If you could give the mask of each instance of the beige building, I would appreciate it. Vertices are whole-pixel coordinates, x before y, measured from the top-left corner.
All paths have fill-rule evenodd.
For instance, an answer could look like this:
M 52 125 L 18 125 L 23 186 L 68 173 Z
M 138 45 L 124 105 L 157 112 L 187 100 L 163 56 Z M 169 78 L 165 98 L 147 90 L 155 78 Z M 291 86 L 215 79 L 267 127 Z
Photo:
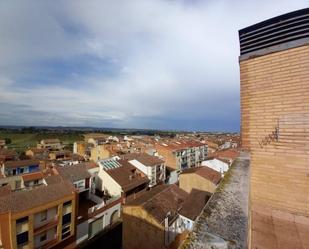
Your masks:
M 309 85 L 308 81 L 309 67 L 309 52 L 308 21 L 309 9 L 304 9 L 267 20 L 239 31 L 240 45 L 241 110 L 241 130 L 243 147 L 249 149 L 251 153 L 250 192 L 250 218 L 249 247 L 253 249 L 258 248 L 278 249 L 285 248 L 309 248 L 309 169 L 308 165 L 309 159 Z
M 58 139 L 44 139 L 42 140 L 41 140 L 39 144 L 38 143 L 37 147 L 40 148 L 51 150 L 61 150 L 63 147 L 61 141 Z
M 1 203 L 0 212 L 0 242 L 2 247 L 6 249 L 15 249 L 20 248 L 24 249 L 41 248 L 50 248 L 54 246 L 60 246 L 64 243 L 74 241 L 75 229 L 75 193 L 71 187 L 64 182 L 60 182 L 46 186 L 42 186 L 28 191 L 24 191 L 12 192 L 8 186 L 0 188 L 0 199 Z
M 196 141 L 187 141 L 175 141 L 160 143 L 155 144 L 155 148 L 159 155 L 163 157 L 167 167 L 171 168 L 171 169 L 180 171 L 190 167 L 200 166 L 202 161 L 206 160 L 207 156 L 207 145 Z
M 208 192 L 213 193 L 214 193 L 218 185 L 221 180 L 221 174 L 218 172 L 208 167 L 204 166 L 200 167 L 197 167 L 185 170 L 180 174 L 179 179 L 179 187 L 189 193 L 194 189 Z
M 100 160 L 106 159 L 110 157 L 111 155 L 110 156 L 110 151 L 106 149 L 105 145 L 98 145 L 92 148 L 91 149 L 91 154 L 90 159 L 94 161 L 94 162 L 98 162 Z

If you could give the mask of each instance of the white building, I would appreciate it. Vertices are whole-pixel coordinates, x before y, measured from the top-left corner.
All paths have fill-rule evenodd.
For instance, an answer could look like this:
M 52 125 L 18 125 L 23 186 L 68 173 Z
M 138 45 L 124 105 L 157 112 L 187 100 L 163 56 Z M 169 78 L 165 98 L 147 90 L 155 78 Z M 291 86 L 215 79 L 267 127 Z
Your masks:
M 144 153 L 133 153 L 125 155 L 124 154 L 123 158 L 129 160 L 127 161 L 131 164 L 146 175 L 150 181 L 149 186 L 150 187 L 152 187 L 160 183 L 161 183 L 165 182 L 166 174 L 166 170 L 165 166 L 164 161 L 157 157 Z
M 206 166 L 214 170 L 215 170 L 223 175 L 224 175 L 224 173 L 228 171 L 229 167 L 229 165 L 228 163 L 218 159 L 214 158 L 214 159 L 207 160 L 202 162 L 202 166 Z

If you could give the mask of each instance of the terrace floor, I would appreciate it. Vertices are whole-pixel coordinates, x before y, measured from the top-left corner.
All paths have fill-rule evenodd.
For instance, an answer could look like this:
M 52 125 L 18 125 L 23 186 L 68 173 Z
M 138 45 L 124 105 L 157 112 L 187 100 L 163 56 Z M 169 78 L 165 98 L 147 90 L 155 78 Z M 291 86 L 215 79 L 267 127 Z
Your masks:
M 252 229 L 251 240 L 251 248 L 254 249 L 309 249 L 309 218 L 301 216 L 296 216 L 289 213 L 282 212 L 274 210 L 270 211 L 260 208 L 252 211 L 251 218 L 251 225 Z

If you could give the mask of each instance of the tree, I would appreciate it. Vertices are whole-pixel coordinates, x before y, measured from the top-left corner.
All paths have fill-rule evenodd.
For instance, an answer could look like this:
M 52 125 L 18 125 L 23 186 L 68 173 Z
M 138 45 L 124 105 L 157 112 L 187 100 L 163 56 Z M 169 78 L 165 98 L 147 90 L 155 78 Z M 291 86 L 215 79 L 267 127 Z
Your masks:
M 6 145 L 13 143 L 12 142 L 10 138 L 5 138 L 5 141 Z

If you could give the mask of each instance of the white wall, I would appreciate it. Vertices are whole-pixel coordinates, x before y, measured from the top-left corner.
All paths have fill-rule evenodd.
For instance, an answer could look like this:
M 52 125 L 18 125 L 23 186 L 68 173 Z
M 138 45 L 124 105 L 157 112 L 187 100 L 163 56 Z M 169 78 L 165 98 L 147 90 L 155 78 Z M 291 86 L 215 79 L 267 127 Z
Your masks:
M 108 192 L 111 196 L 121 196 L 121 194 L 122 190 L 120 185 L 104 170 L 100 168 L 99 174 L 98 176 L 101 181 L 100 191 L 101 190 L 102 191 L 107 190 Z
M 43 221 L 41 221 L 41 212 L 35 214 L 34 217 L 34 228 L 35 228 L 44 224 L 52 220 L 57 214 L 57 207 L 53 207 L 55 208 L 51 208 L 47 210 L 47 219 Z
M 55 238 L 56 232 L 56 227 L 53 228 L 48 230 L 47 229 L 46 236 L 46 240 L 41 242 L 40 239 L 40 238 L 44 233 L 39 234 L 34 237 L 34 247 L 36 248 L 42 246 L 42 245 L 47 243 L 49 241 L 53 240 Z

